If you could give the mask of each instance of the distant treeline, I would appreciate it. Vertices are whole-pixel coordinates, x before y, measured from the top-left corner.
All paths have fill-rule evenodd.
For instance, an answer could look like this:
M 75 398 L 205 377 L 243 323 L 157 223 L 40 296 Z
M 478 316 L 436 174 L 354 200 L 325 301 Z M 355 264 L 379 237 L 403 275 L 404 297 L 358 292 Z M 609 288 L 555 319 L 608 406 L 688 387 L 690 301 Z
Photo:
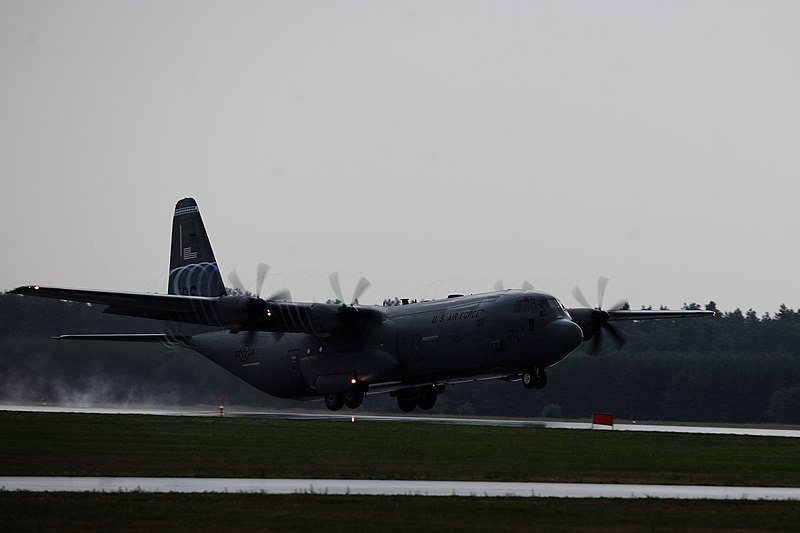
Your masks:
M 712 301 L 703 308 L 718 311 L 714 318 L 626 323 L 620 326 L 628 342 L 620 351 L 609 341 L 600 356 L 592 357 L 583 348 L 549 370 L 549 384 L 544 390 L 525 390 L 520 383 L 489 381 L 448 387 L 433 412 L 478 415 L 565 418 L 585 418 L 595 411 L 609 412 L 622 419 L 711 422 L 773 422 L 800 423 L 800 312 L 782 306 L 774 315 L 738 311 L 720 312 Z M 2 294 L 0 304 L 0 402 L 38 402 L 177 404 L 214 404 L 224 397 L 228 404 L 269 407 L 296 407 L 304 404 L 272 398 L 249 386 L 194 352 L 151 344 L 52 341 L 49 337 L 65 333 L 130 332 L 157 332 L 161 324 L 157 322 L 102 314 L 99 306 Z M 397 411 L 394 401 L 386 395 L 369 395 L 362 409 Z M 699 309 L 698 304 L 687 304 L 684 308 Z

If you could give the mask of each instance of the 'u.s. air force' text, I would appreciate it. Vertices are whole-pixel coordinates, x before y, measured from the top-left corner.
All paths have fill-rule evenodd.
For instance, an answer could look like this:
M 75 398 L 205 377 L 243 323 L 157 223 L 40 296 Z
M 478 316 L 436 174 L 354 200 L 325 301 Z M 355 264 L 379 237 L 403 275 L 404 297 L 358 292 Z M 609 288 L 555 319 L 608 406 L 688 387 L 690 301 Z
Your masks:
M 458 320 L 473 319 L 481 318 L 484 309 L 476 309 L 474 310 L 470 310 L 450 313 L 449 315 L 447 314 L 436 315 L 432 317 L 432 324 L 436 324 L 441 323 Z

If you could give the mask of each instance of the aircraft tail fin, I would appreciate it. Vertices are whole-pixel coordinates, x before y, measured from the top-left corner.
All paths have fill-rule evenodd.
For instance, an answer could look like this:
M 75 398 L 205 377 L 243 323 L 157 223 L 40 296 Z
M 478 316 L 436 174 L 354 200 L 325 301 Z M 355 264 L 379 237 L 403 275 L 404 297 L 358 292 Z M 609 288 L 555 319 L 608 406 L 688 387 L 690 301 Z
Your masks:
M 196 202 L 193 198 L 185 198 L 176 203 L 173 221 L 168 293 L 175 295 L 207 296 L 213 297 L 226 295 L 224 284 Z

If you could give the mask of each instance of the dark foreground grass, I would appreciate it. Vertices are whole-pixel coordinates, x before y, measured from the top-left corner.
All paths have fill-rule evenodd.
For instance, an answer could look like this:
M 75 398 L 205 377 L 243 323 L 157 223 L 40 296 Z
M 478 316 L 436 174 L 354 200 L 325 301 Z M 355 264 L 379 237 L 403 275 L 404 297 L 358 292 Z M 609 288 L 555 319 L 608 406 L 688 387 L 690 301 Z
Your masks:
M 0 531 L 226 531 L 237 530 L 282 531 L 529 531 L 533 530 L 552 531 L 796 531 L 800 520 L 800 506 L 793 502 L 676 500 L 615 500 L 593 499 L 416 497 L 226 494 L 97 494 L 0 492 Z
M 183 417 L 0 412 L 0 475 L 137 476 L 345 478 L 588 482 L 778 486 L 800 486 L 800 438 L 568 430 L 375 422 L 271 420 L 247 418 Z

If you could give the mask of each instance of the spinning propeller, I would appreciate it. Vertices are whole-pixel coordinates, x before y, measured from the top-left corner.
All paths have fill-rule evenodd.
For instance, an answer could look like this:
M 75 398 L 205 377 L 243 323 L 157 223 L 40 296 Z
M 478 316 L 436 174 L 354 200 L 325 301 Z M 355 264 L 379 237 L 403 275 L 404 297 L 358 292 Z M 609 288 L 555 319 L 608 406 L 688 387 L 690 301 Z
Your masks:
M 495 282 L 493 287 L 495 291 L 499 292 L 505 290 L 504 281 L 501 279 Z M 525 290 L 534 290 L 535 288 L 533 284 L 529 280 L 524 280 L 521 285 L 521 288 Z
M 254 294 L 256 298 L 260 298 L 260 294 L 268 272 L 271 267 L 264 263 L 257 264 L 256 281 L 256 285 Z M 234 288 L 238 290 L 243 294 L 247 293 L 245 288 L 235 269 L 229 273 L 228 277 Z M 280 300 L 291 301 L 291 292 L 287 289 L 283 289 L 272 294 L 264 300 L 269 301 L 276 301 Z
M 259 263 L 257 266 L 256 285 L 254 293 L 257 299 L 260 297 L 260 293 L 267 274 L 270 268 L 266 263 Z M 235 269 L 229 273 L 228 277 L 234 288 L 238 290 L 243 294 L 247 293 L 245 287 Z
M 282 289 L 262 300 L 260 294 L 270 267 L 264 263 L 258 263 L 256 273 L 256 280 L 254 298 L 251 298 L 247 304 L 249 314 L 254 315 L 259 315 L 263 313 L 267 306 L 266 302 L 271 301 L 291 301 L 291 292 L 287 289 Z M 228 277 L 234 288 L 244 295 L 248 293 L 243 284 L 235 269 L 229 273 Z M 244 345 L 247 346 L 253 343 L 256 334 L 256 330 L 247 330 L 245 334 Z M 283 333 L 275 333 L 277 338 L 283 337 Z
M 371 283 L 366 278 L 362 276 L 358 281 L 351 300 L 350 307 L 359 302 L 358 299 L 362 296 L 365 291 L 371 287 Z M 338 272 L 334 272 L 329 275 L 329 281 L 334 292 L 338 300 L 343 304 L 341 305 L 346 306 L 339 280 Z
M 578 284 L 573 290 L 572 294 L 579 303 L 589 310 L 588 317 L 589 327 L 591 332 L 592 344 L 589 350 L 591 355 L 597 355 L 601 350 L 604 334 L 609 334 L 620 349 L 625 345 L 625 339 L 619 329 L 608 322 L 610 318 L 609 313 L 602 308 L 602 302 L 609 280 L 608 278 L 601 276 L 598 278 L 597 299 L 598 303 L 597 307 L 592 307 L 584 296 Z M 614 310 L 618 310 L 626 308 L 628 304 L 626 300 L 621 300 L 609 309 Z

